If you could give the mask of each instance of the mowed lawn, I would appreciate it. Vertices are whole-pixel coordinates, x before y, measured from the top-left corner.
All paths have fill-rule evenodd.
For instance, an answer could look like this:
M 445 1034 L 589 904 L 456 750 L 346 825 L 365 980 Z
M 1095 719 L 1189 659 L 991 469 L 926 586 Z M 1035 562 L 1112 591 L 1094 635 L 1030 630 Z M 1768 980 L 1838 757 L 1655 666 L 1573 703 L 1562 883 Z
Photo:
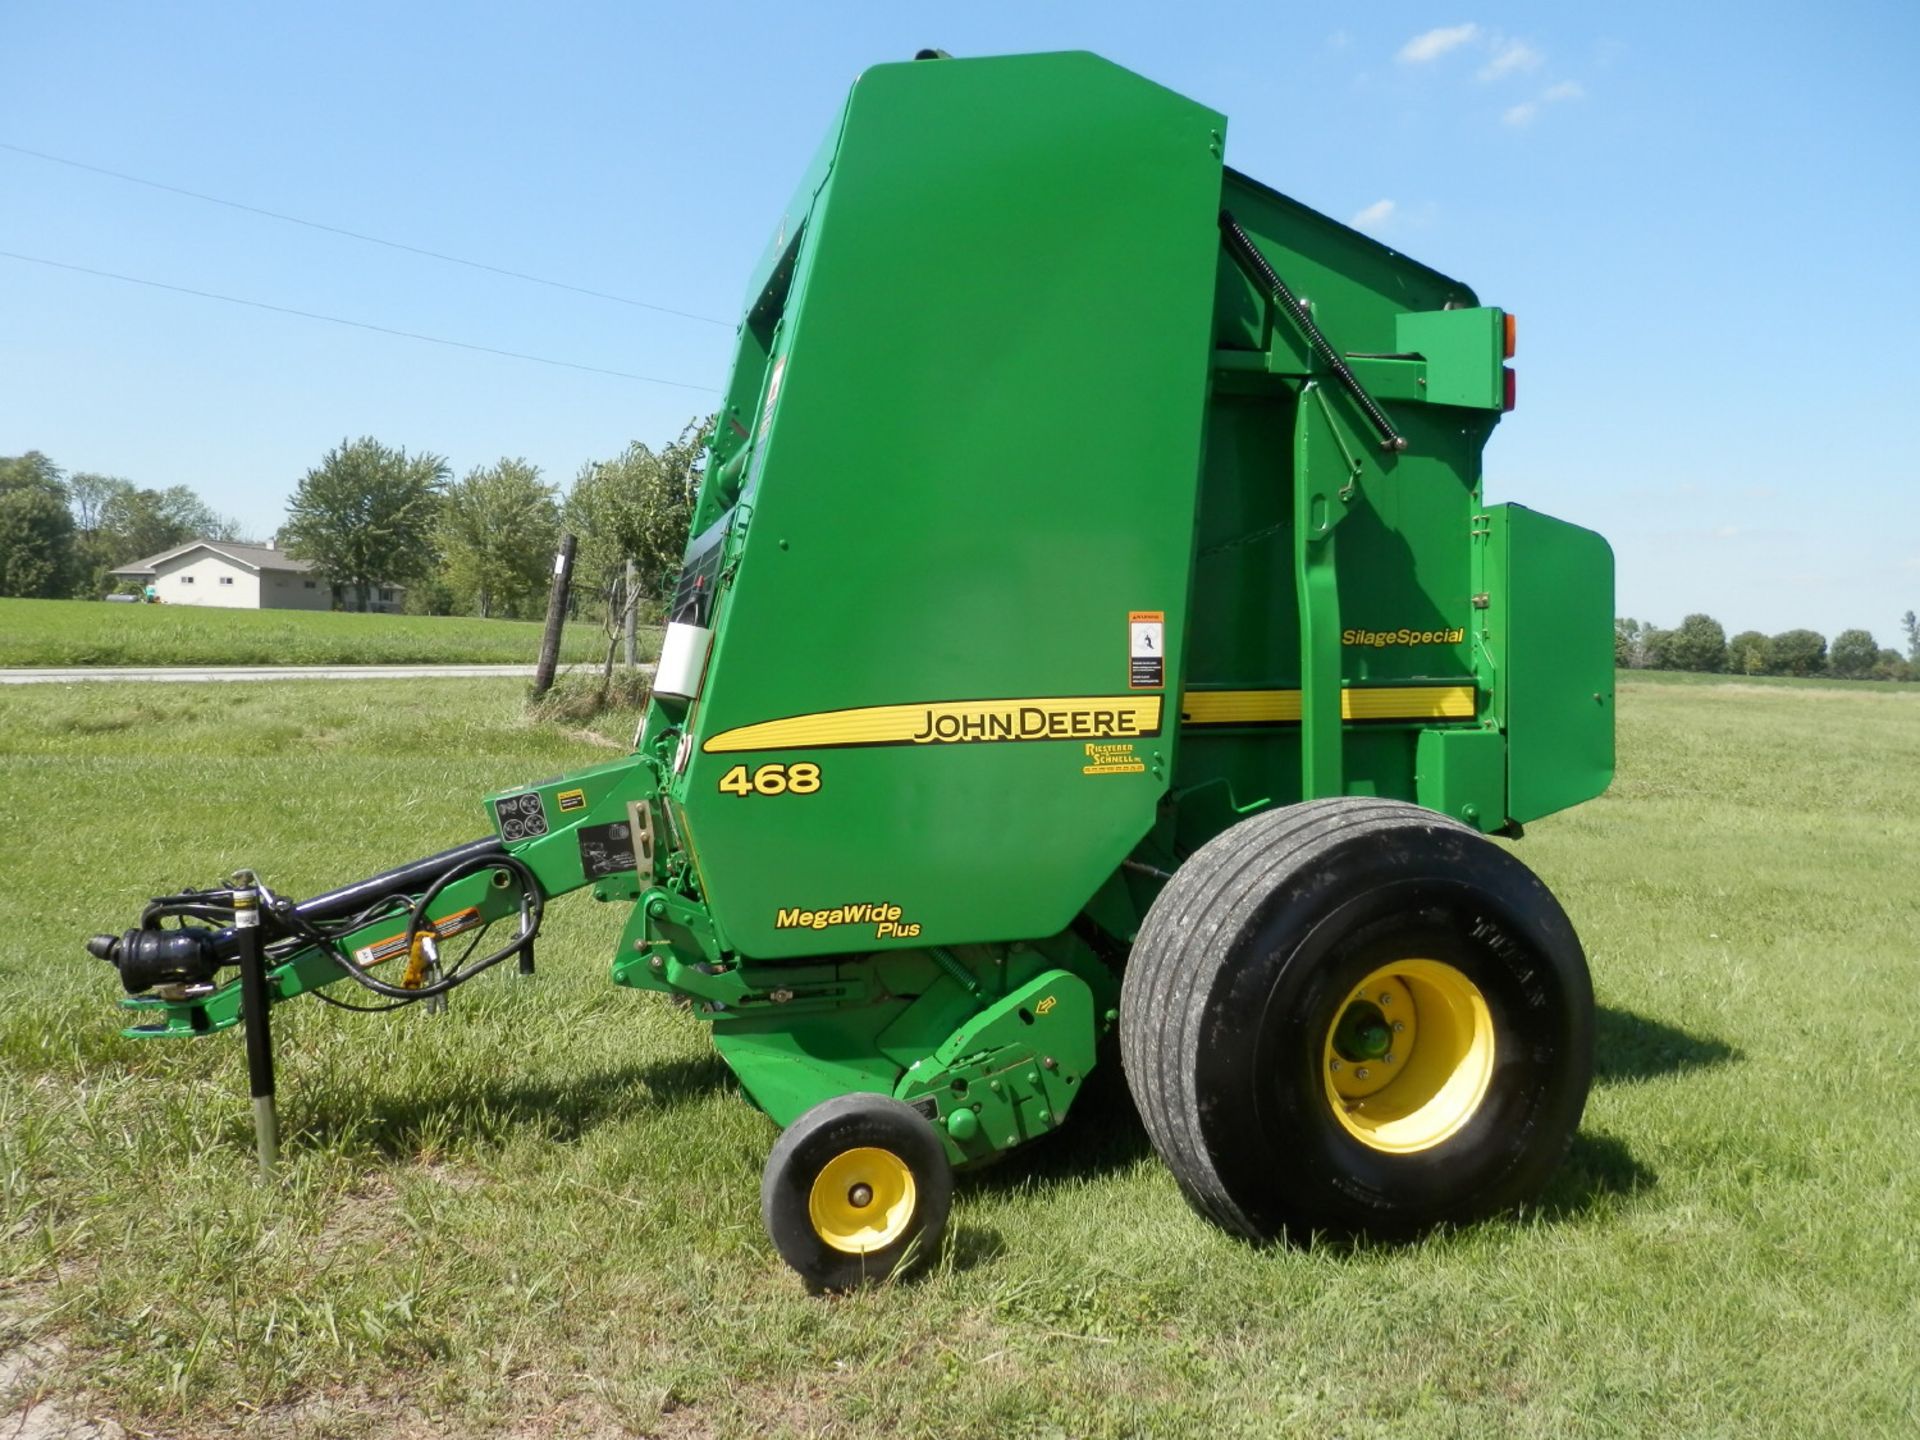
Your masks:
M 273 610 L 235 610 L 173 605 L 108 604 L 103 602 L 0 599 L 0 667 L 382 664 L 532 664 L 537 660 L 542 628 L 537 622 L 441 617 Z M 606 639 L 600 625 L 575 622 L 564 633 L 562 659 L 573 664 L 604 656 Z M 649 658 L 657 648 L 657 630 L 643 630 L 641 647 Z
M 552 908 L 535 979 L 493 975 L 455 995 L 449 1015 L 357 1016 L 301 1001 L 277 1011 L 287 1157 L 276 1186 L 255 1182 L 240 1036 L 148 1046 L 116 1038 L 115 975 L 79 949 L 87 933 L 132 924 L 146 895 L 253 864 L 280 890 L 306 893 L 483 833 L 481 792 L 616 754 L 587 735 L 524 723 L 517 682 L 26 690 L 0 695 L 0 1388 L 0 1436 L 32 1400 L 42 1417 L 112 1416 L 135 1433 L 177 1436 L 805 1435 L 888 1436 L 1904 1436 L 1920 1432 L 1920 692 L 1626 682 L 1620 692 L 1622 773 L 1608 798 L 1534 827 L 1518 849 L 1563 898 L 1590 950 L 1601 1005 L 1599 1077 L 1574 1154 L 1538 1212 L 1398 1248 L 1249 1249 L 1195 1218 L 1145 1144 L 1112 1072 L 1057 1139 L 962 1183 L 947 1250 L 927 1277 L 840 1300 L 807 1299 L 762 1236 L 756 1193 L 773 1128 L 738 1096 L 689 1016 L 605 982 L 621 914 L 577 896 Z

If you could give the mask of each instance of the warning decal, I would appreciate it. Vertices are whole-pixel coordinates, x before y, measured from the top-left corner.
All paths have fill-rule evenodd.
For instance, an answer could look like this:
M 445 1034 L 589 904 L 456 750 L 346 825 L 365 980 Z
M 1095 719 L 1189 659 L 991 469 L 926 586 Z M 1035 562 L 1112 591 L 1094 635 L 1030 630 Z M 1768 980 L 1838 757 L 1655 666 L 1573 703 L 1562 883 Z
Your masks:
M 1129 611 L 1129 684 L 1132 689 L 1162 688 L 1165 683 L 1164 638 L 1164 612 L 1154 611 Z
M 594 826 L 581 826 L 577 832 L 583 875 L 588 879 L 594 879 L 638 868 L 631 828 L 627 822 L 622 821 Z
M 511 843 L 547 834 L 548 826 L 539 794 L 525 793 L 496 799 L 494 805 L 502 840 Z
M 481 911 L 476 907 L 468 907 L 441 918 L 422 928 L 420 934 L 433 933 L 438 939 L 445 940 L 482 924 Z M 405 953 L 407 949 L 406 935 L 404 931 L 355 950 L 355 959 L 363 968 L 378 964 Z

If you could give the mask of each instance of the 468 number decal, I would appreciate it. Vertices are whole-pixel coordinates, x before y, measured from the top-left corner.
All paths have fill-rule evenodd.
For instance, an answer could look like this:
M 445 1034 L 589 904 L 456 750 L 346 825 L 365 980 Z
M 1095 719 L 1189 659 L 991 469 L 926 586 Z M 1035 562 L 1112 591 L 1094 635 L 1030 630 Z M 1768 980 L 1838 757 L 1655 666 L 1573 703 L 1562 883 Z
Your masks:
M 745 798 L 753 795 L 774 796 L 783 794 L 810 795 L 818 792 L 821 786 L 821 774 L 819 765 L 809 762 L 791 764 L 773 763 L 762 765 L 750 771 L 744 763 L 735 765 L 725 772 L 719 780 L 718 788 L 721 792 Z

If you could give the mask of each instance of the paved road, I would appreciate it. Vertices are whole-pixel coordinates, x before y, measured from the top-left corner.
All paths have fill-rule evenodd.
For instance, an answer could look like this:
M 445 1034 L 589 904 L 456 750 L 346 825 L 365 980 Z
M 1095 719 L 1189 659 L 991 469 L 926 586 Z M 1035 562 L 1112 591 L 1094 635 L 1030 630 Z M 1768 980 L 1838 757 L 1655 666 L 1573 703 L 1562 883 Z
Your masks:
M 448 678 L 509 677 L 532 677 L 536 668 L 531 665 L 346 665 L 338 666 L 282 666 L 142 667 L 26 668 L 0 669 L 0 684 L 70 683 L 96 681 L 175 682 Z

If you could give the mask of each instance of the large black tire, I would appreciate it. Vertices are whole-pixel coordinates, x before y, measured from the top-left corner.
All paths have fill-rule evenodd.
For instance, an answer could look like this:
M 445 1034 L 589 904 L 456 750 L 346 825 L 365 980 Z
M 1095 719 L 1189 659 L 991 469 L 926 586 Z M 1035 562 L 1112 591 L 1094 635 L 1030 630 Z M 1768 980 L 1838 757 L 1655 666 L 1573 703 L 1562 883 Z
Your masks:
M 841 1291 L 901 1274 L 930 1259 L 939 1247 L 950 1209 L 953 1180 L 944 1145 L 927 1120 L 912 1107 L 886 1096 L 851 1093 L 816 1105 L 787 1128 L 771 1152 L 762 1177 L 762 1218 L 778 1252 L 814 1292 Z
M 1565 1155 L 1583 1109 L 1592 1074 L 1593 998 L 1584 952 L 1561 906 L 1526 866 L 1476 832 L 1435 812 L 1398 802 L 1343 797 L 1257 815 L 1220 834 L 1183 864 L 1153 904 L 1127 962 L 1119 1031 L 1126 1077 L 1154 1146 L 1200 1214 L 1250 1241 L 1365 1236 L 1400 1239 L 1440 1224 L 1471 1221 L 1534 1199 Z M 1352 1097 L 1338 1087 L 1377 1090 Z

